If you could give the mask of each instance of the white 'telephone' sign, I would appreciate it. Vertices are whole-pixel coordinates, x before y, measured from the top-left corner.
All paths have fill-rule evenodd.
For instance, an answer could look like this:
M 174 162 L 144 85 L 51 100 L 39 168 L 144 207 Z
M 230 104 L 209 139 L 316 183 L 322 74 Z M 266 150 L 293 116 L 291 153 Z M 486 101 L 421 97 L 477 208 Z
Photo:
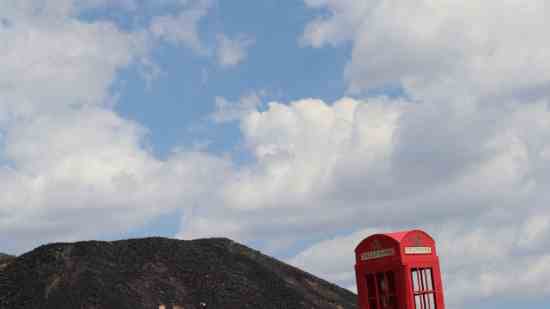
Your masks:
M 431 254 L 432 252 L 432 248 L 430 247 L 405 247 L 405 254 Z

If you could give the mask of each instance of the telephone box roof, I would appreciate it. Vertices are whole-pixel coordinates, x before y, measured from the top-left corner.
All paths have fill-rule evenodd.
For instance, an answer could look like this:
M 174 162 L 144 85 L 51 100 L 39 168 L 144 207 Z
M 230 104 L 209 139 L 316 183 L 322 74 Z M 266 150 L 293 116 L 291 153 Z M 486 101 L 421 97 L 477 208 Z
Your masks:
M 404 240 L 406 236 L 412 233 L 420 233 L 426 235 L 429 239 L 433 241 L 433 239 L 430 235 L 423 231 L 418 229 L 414 229 L 412 230 L 408 230 L 389 233 L 382 233 L 371 235 L 368 237 L 364 239 L 357 245 L 355 250 L 357 251 L 367 240 L 373 237 L 378 237 L 383 236 L 391 238 L 399 244 Z

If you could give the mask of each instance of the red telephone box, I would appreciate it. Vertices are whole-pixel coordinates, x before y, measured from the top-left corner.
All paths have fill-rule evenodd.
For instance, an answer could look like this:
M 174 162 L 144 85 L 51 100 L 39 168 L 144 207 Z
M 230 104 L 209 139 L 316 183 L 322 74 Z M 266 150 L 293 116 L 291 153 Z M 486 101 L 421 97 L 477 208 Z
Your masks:
M 445 309 L 440 268 L 434 240 L 426 233 L 420 230 L 411 230 L 400 232 L 371 235 L 359 243 L 355 250 L 356 262 L 355 266 L 359 308 L 364 309 Z

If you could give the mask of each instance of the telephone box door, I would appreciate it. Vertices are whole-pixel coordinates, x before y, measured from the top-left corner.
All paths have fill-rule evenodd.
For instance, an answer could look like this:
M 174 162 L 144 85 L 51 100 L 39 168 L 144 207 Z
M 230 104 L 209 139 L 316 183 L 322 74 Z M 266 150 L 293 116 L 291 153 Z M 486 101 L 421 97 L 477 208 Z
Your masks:
M 367 288 L 369 309 L 399 309 L 398 298 L 398 287 L 396 284 L 396 277 L 398 277 L 399 272 L 395 270 L 387 270 L 389 271 L 384 271 L 368 273 L 366 275 Z

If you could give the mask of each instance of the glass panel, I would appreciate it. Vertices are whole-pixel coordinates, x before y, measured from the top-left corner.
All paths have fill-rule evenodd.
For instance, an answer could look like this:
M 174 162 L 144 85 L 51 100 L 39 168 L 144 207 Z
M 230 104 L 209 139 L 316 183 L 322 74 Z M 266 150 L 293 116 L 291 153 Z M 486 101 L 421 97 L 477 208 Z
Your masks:
M 376 298 L 375 281 L 374 274 L 368 274 L 367 277 L 367 287 L 368 297 L 371 298 Z
M 369 299 L 369 309 L 377 309 L 377 306 L 376 299 Z
M 432 309 L 429 304 L 428 296 L 427 294 L 423 294 L 423 302 L 426 309 Z
M 377 273 L 378 293 L 379 300 L 379 304 L 381 309 L 385 309 L 389 308 L 388 289 L 388 284 L 384 273 Z
M 428 283 L 427 280 L 428 280 L 426 276 L 426 268 L 422 268 L 420 271 L 420 276 L 422 281 L 420 283 L 420 287 L 422 291 L 426 291 L 428 287 Z
M 430 309 L 436 309 L 436 306 L 434 293 L 429 293 L 428 295 L 429 301 L 431 305 Z
M 388 293 L 388 285 L 384 275 L 384 273 L 378 273 L 377 275 L 378 289 L 379 295 Z
M 426 271 L 426 280 L 427 282 L 426 289 L 432 291 L 433 289 L 433 282 L 432 272 L 431 268 L 427 268 Z
M 413 287 L 413 291 L 415 291 L 415 292 L 419 291 L 419 287 L 418 272 L 416 269 L 413 269 L 412 272 Z
M 393 309 L 397 309 L 397 301 L 396 296 L 390 296 L 389 299 L 389 304 L 388 308 Z
M 385 309 L 390 308 L 389 305 L 389 297 L 386 295 L 382 295 L 380 298 L 380 305 L 381 309 Z
M 418 309 L 422 309 L 421 304 L 421 295 L 415 295 L 415 308 Z
M 388 285 L 389 291 L 391 294 L 395 294 L 395 285 L 394 272 L 392 271 L 390 271 L 386 273 L 386 276 L 388 281 Z
M 416 309 L 436 309 L 435 294 L 433 282 L 433 272 L 431 268 L 416 268 L 411 270 L 412 279 L 413 283 L 413 288 L 415 305 Z

